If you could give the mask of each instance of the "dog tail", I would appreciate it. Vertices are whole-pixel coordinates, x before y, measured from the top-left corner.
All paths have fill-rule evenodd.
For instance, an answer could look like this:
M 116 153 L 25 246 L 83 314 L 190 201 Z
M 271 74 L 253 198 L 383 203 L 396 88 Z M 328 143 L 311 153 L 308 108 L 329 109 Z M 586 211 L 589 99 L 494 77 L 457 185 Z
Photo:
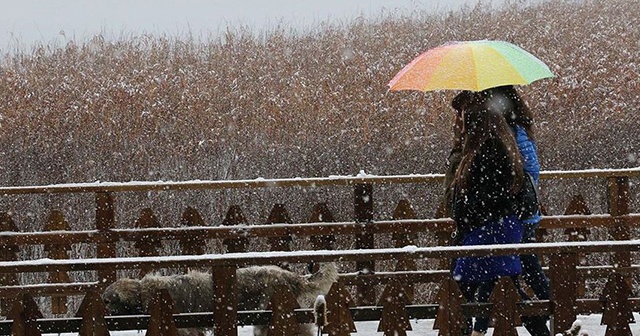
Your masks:
M 328 263 L 321 263 L 318 271 L 308 276 L 307 280 L 314 289 L 314 296 L 323 294 L 327 294 L 333 283 L 338 280 L 338 273 L 336 264 L 333 261 Z

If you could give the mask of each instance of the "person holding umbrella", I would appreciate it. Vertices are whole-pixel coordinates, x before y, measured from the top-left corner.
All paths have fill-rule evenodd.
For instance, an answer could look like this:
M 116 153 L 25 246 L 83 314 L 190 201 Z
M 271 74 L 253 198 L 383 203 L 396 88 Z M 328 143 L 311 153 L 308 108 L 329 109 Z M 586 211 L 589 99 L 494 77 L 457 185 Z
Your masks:
M 514 127 L 513 132 L 519 136 L 528 131 L 523 145 L 528 139 L 534 154 L 536 149 L 533 140 L 532 118 L 519 118 L 530 116 L 528 109 L 512 109 L 524 101 L 506 92 L 513 85 L 526 85 L 540 79 L 554 77 L 548 66 L 539 59 L 520 47 L 505 41 L 478 40 L 472 41 L 450 42 L 423 52 L 395 75 L 388 85 L 392 91 L 409 90 L 429 91 L 440 90 L 464 90 L 453 99 L 452 106 L 456 111 L 454 126 L 454 146 L 449 156 L 444 194 L 457 196 L 449 208 L 445 207 L 445 213 L 455 219 L 459 230 L 453 241 L 463 245 L 482 244 L 491 239 L 503 243 L 519 243 L 523 239 L 517 235 L 524 232 L 523 215 L 516 214 L 514 187 L 518 190 L 522 188 L 524 172 L 522 159 L 527 160 L 524 164 L 528 169 L 535 164 L 536 186 L 539 169 L 536 153 L 535 161 L 529 161 L 530 155 L 522 157 L 509 124 Z M 484 260 L 461 258 L 455 262 L 454 273 L 470 300 L 477 291 L 481 299 L 493 287 L 496 276 L 512 276 L 517 285 L 517 275 L 523 270 L 518 255 L 509 258 L 488 257 Z M 544 319 L 522 319 L 531 334 L 535 336 L 550 335 Z M 543 277 L 535 294 L 540 298 L 545 298 L 544 287 L 548 296 L 548 283 L 542 272 Z M 506 98 L 501 103 L 511 107 L 501 110 L 495 106 L 496 100 L 490 99 L 493 87 L 496 98 Z M 474 336 L 481 335 L 486 328 L 480 318 L 474 327 Z M 513 177 L 505 176 L 501 182 L 495 176 L 504 170 L 512 169 Z M 535 229 L 537 218 L 528 219 L 528 237 Z M 471 181 L 476 181 L 476 191 L 472 192 L 464 188 Z M 490 230 L 480 236 L 474 231 L 480 228 Z M 508 124 L 503 114 L 507 110 L 511 111 Z M 495 162 L 485 159 L 493 155 Z M 489 152 L 478 155 L 480 150 Z M 465 264 L 470 267 L 465 273 Z M 501 187 L 499 182 L 507 183 Z M 483 116 L 479 111 L 487 112 Z
M 522 98 L 513 86 L 508 85 L 484 90 L 476 95 L 486 102 L 486 108 L 502 115 L 512 129 L 521 158 L 524 172 L 532 176 L 536 189 L 538 185 L 540 167 L 537 157 L 537 147 L 534 139 L 534 126 L 532 113 Z M 453 127 L 454 138 L 453 145 L 447 160 L 447 167 L 445 175 L 445 200 L 450 200 L 453 189 L 452 184 L 457 169 L 462 158 L 462 145 L 464 141 L 464 135 L 462 131 L 462 112 L 469 107 L 474 97 L 474 92 L 464 90 L 453 98 L 451 105 L 455 112 Z M 539 259 L 536 255 L 521 255 L 522 272 L 521 276 L 533 291 L 539 300 L 549 300 L 549 282 L 542 269 Z M 524 325 L 532 335 L 549 335 L 550 331 L 546 325 L 549 317 L 543 316 L 524 317 Z M 535 242 L 535 231 L 539 225 L 541 215 L 537 212 L 531 217 L 522 219 L 524 226 L 523 243 Z M 455 234 L 452 245 L 460 245 L 462 239 L 461 234 Z M 453 217 L 450 202 L 445 202 L 448 206 L 444 209 L 447 216 Z M 528 295 L 517 286 L 523 299 L 529 300 Z M 456 264 L 455 258 L 452 262 L 452 271 Z
M 484 245 L 517 243 L 521 241 L 524 227 L 516 212 L 515 197 L 523 184 L 524 172 L 516 143 L 510 128 L 502 114 L 488 109 L 486 96 L 475 94 L 468 106 L 462 110 L 462 136 L 464 140 L 462 147 L 461 160 L 452 183 L 452 216 L 456 223 L 461 245 Z M 467 301 L 486 302 L 499 278 L 505 276 L 511 277 L 517 286 L 517 277 L 522 271 L 519 255 L 506 256 L 466 257 L 458 258 L 452 273 Z M 481 336 L 487 331 L 489 319 L 484 317 L 477 317 L 473 327 L 472 336 Z
M 540 171 L 540 167 L 537 154 L 537 146 L 535 140 L 533 115 L 523 99 L 512 84 L 483 90 L 482 94 L 487 97 L 489 108 L 503 114 L 514 134 L 520 155 L 523 161 L 523 170 L 532 177 L 536 189 L 538 188 Z M 538 256 L 530 254 L 520 256 L 523 269 L 522 277 L 527 285 L 531 288 L 538 299 L 543 300 L 550 300 L 549 281 L 542 269 Z M 523 243 L 532 243 L 536 241 L 535 231 L 539 226 L 541 217 L 538 210 L 532 217 L 522 219 L 524 226 Z M 548 335 L 549 333 L 546 323 L 547 317 L 539 317 L 545 320 L 545 326 L 538 334 Z

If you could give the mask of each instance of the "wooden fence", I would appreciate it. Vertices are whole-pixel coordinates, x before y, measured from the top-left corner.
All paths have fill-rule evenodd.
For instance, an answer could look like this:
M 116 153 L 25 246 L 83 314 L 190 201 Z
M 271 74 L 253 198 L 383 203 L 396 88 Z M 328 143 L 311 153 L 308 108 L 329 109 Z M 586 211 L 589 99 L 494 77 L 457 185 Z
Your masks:
M 500 281 L 492 296 L 490 304 L 463 304 L 454 280 L 444 279 L 441 283 L 438 305 L 410 305 L 405 290 L 406 284 L 391 283 L 387 285 L 378 305 L 371 307 L 353 307 L 353 301 L 340 282 L 335 283 L 327 295 L 327 306 L 331 307 L 325 331 L 330 335 L 347 335 L 354 330 L 353 320 L 380 320 L 380 329 L 387 335 L 403 335 L 410 328 L 408 321 L 412 318 L 435 318 L 437 327 L 443 336 L 459 329 L 466 313 L 492 316 L 497 334 L 513 334 L 521 315 L 530 316 L 551 314 L 551 328 L 554 333 L 569 328 L 579 313 L 601 312 L 608 329 L 607 335 L 631 335 L 629 323 L 633 323 L 632 312 L 640 310 L 640 298 L 631 297 L 632 290 L 624 277 L 639 270 L 640 266 L 626 267 L 608 267 L 608 281 L 599 300 L 577 299 L 579 253 L 623 253 L 640 251 L 640 240 L 620 241 L 519 244 L 496 247 L 477 246 L 469 247 L 414 247 L 361 250 L 273 252 L 265 254 L 255 253 L 236 253 L 193 256 L 138 257 L 111 259 L 0 262 L 0 273 L 103 270 L 116 269 L 182 267 L 212 269 L 215 284 L 214 311 L 210 314 L 193 314 L 171 315 L 172 302 L 165 292 L 156 293 L 164 309 L 155 309 L 152 303 L 150 317 L 106 318 L 104 305 L 96 291 L 88 291 L 75 319 L 41 319 L 42 316 L 30 295 L 24 294 L 17 299 L 9 316 L 12 321 L 0 322 L 0 332 L 7 334 L 36 336 L 41 332 L 80 331 L 85 335 L 104 334 L 107 330 L 148 329 L 148 335 L 176 335 L 176 327 L 213 327 L 215 335 L 237 335 L 238 320 L 251 324 L 271 324 L 278 335 L 294 335 L 291 326 L 297 322 L 313 322 L 313 317 L 309 309 L 295 310 L 290 297 L 283 295 L 272 298 L 272 307 L 287 307 L 278 314 L 266 312 L 245 313 L 241 316 L 237 310 L 235 273 L 237 268 L 248 265 L 342 261 L 389 260 L 402 261 L 430 258 L 452 258 L 464 256 L 508 255 L 526 253 L 550 256 L 551 301 L 520 302 L 511 281 Z
M 104 183 L 0 188 L 0 195 L 91 193 L 95 194 L 95 230 L 70 231 L 63 212 L 52 208 L 43 232 L 19 232 L 10 213 L 0 213 L 0 254 L 1 259 L 0 296 L 4 316 L 25 295 L 51 297 L 51 311 L 55 314 L 67 314 L 67 296 L 98 292 L 114 280 L 121 264 L 107 261 L 118 258 L 116 244 L 120 242 L 133 242 L 141 259 L 137 262 L 125 264 L 144 273 L 160 267 L 192 267 L 191 261 L 182 263 L 158 263 L 143 259 L 157 256 L 156 244 L 164 240 L 179 241 L 183 255 L 196 256 L 204 254 L 202 241 L 219 238 L 230 253 L 247 252 L 248 239 L 255 237 L 267 238 L 272 251 L 290 251 L 293 237 L 309 237 L 312 249 L 333 250 L 336 235 L 354 235 L 356 249 L 375 252 L 375 236 L 383 233 L 392 235 L 395 246 L 400 247 L 414 244 L 415 233 L 435 232 L 440 245 L 446 246 L 454 226 L 451 220 L 436 212 L 434 218 L 418 220 L 408 200 L 399 200 L 390 220 L 374 220 L 374 186 L 382 184 L 412 184 L 441 183 L 443 175 L 411 175 L 407 176 L 373 176 L 264 180 L 127 183 Z M 282 203 L 274 205 L 265 225 L 249 225 L 239 206 L 230 206 L 221 226 L 207 226 L 196 209 L 189 207 L 182 213 L 180 228 L 157 228 L 157 221 L 151 209 L 144 209 L 136 222 L 137 228 L 115 229 L 116 195 L 123 192 L 148 192 L 250 188 L 276 188 L 299 187 L 313 188 L 320 186 L 344 186 L 353 188 L 353 221 L 334 222 L 332 213 L 324 203 L 315 206 L 307 223 L 293 223 Z M 615 240 L 632 242 L 634 228 L 640 227 L 640 214 L 630 212 L 631 200 L 638 195 L 632 192 L 630 180 L 640 177 L 640 169 L 542 172 L 541 180 L 598 179 L 606 181 L 607 214 L 592 215 L 581 195 L 573 195 L 564 215 L 544 216 L 538 233 L 541 237 L 550 229 L 564 229 L 568 241 L 587 241 L 590 228 L 605 228 Z M 444 254 L 437 254 L 441 264 L 440 270 L 416 270 L 415 258 L 399 258 L 394 272 L 376 272 L 374 258 L 353 257 L 358 272 L 341 274 L 341 284 L 356 286 L 357 306 L 376 306 L 377 285 L 398 282 L 442 282 L 448 279 L 446 268 L 448 258 L 457 254 L 444 248 Z M 613 251 L 610 265 L 615 265 L 616 274 L 638 274 L 638 267 L 633 264 L 632 251 L 636 251 L 637 241 Z M 608 276 L 613 267 L 576 265 L 576 298 L 584 291 L 584 279 Z M 68 252 L 73 244 L 95 244 L 97 259 L 69 260 Z M 97 281 L 84 283 L 73 282 L 68 272 L 82 266 L 64 266 L 76 262 L 97 272 Z M 26 246 L 42 246 L 51 260 L 34 262 L 19 260 L 20 251 Z M 49 284 L 19 285 L 18 272 L 49 272 Z M 305 262 L 331 259 L 332 254 L 321 256 L 310 252 Z M 559 253 L 558 246 L 544 247 L 541 253 L 550 255 Z M 587 245 L 573 249 L 570 254 L 591 252 Z M 269 263 L 296 261 L 285 258 L 281 260 L 272 259 Z M 233 268 L 245 263 L 231 261 Z M 392 260 L 393 254 L 378 260 Z M 550 264 L 549 273 L 554 272 Z

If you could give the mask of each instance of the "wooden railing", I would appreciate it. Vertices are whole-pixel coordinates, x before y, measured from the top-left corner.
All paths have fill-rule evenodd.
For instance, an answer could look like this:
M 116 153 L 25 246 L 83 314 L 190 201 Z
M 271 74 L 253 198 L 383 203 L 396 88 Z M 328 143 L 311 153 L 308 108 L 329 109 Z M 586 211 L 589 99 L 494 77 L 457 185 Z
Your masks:
M 352 314 L 340 315 L 336 314 L 329 314 L 329 324 L 335 327 L 328 334 L 336 335 L 348 333 L 349 320 L 384 320 L 386 315 L 397 317 L 385 322 L 386 332 L 393 332 L 406 327 L 404 318 L 437 318 L 442 313 L 438 328 L 442 330 L 454 330 L 464 318 L 465 313 L 491 316 L 506 323 L 496 323 L 496 332 L 506 333 L 518 324 L 505 319 L 518 315 L 550 315 L 553 334 L 569 328 L 579 313 L 602 312 L 604 321 L 611 329 L 622 330 L 616 334 L 623 335 L 633 317 L 631 312 L 640 310 L 640 298 L 631 298 L 631 290 L 623 276 L 640 271 L 640 266 L 611 268 L 607 284 L 599 300 L 581 300 L 576 296 L 577 285 L 578 253 L 616 253 L 640 251 L 640 240 L 618 241 L 520 244 L 492 246 L 452 247 L 437 247 L 421 248 L 409 246 L 401 248 L 362 250 L 275 252 L 265 253 L 238 253 L 191 256 L 142 257 L 109 259 L 55 260 L 0 262 L 0 274 L 23 272 L 78 271 L 113 269 L 189 267 L 211 269 L 216 284 L 214 297 L 215 307 L 212 314 L 189 314 L 185 316 L 159 315 L 161 310 L 155 310 L 150 317 L 125 320 L 121 318 L 105 318 L 103 304 L 95 293 L 86 295 L 77 319 L 54 319 L 42 320 L 30 296 L 24 295 L 14 304 L 9 321 L 0 322 L 0 333 L 7 333 L 16 325 L 24 326 L 24 330 L 55 332 L 79 330 L 83 324 L 92 323 L 111 330 L 157 328 L 168 330 L 177 327 L 213 327 L 216 335 L 236 335 L 239 318 L 235 292 L 237 286 L 235 277 L 231 275 L 240 267 L 248 265 L 264 265 L 276 263 L 293 263 L 386 260 L 402 261 L 424 259 L 454 258 L 464 256 L 508 255 L 524 253 L 550 256 L 551 301 L 520 302 L 514 288 L 509 288 L 510 281 L 500 281 L 494 293 L 513 292 L 510 296 L 502 296 L 490 304 L 464 304 L 458 298 L 454 280 L 442 280 L 438 305 L 417 305 L 407 307 L 408 301 L 393 291 L 404 291 L 406 285 L 390 284 L 385 289 L 389 296 L 382 296 L 380 305 L 350 309 Z M 349 310 L 349 298 L 337 282 L 327 296 L 327 303 Z M 281 317 L 263 312 L 255 315 L 244 313 L 244 320 L 250 323 L 270 323 Z M 302 310 L 294 315 L 301 323 L 314 321 L 309 310 Z M 500 302 L 500 312 L 491 308 Z M 171 305 L 165 297 L 163 305 Z M 153 326 L 148 319 L 155 319 Z M 340 292 L 336 297 L 331 292 Z
M 97 261 L 101 262 L 118 258 L 116 245 L 121 242 L 134 242 L 139 256 L 150 257 L 158 255 L 154 245 L 163 240 L 175 240 L 180 242 L 183 255 L 203 255 L 202 240 L 220 239 L 228 252 L 247 252 L 248 238 L 267 238 L 272 251 L 289 251 L 293 237 L 310 237 L 311 249 L 331 250 L 335 248 L 335 235 L 354 235 L 356 249 L 373 250 L 376 246 L 375 235 L 391 234 L 395 247 L 414 245 L 417 233 L 434 232 L 440 246 L 447 246 L 455 223 L 437 211 L 431 219 L 417 219 L 409 200 L 399 200 L 390 220 L 374 219 L 374 186 L 400 184 L 440 184 L 444 178 L 441 174 L 428 175 L 386 176 L 359 176 L 322 178 L 224 181 L 96 183 L 0 188 L 0 195 L 66 194 L 91 193 L 95 195 L 95 230 L 70 231 L 62 211 L 51 209 L 43 232 L 19 232 L 10 213 L 0 213 L 0 259 L 10 263 L 30 263 L 19 259 L 19 252 L 27 245 L 43 245 L 47 258 L 56 259 L 44 272 L 49 272 L 49 284 L 21 285 L 14 272 L 4 273 L 0 278 L 0 301 L 12 300 L 26 293 L 36 296 L 52 296 L 52 313 L 66 314 L 66 295 L 84 295 L 89 289 L 98 291 L 116 279 L 117 265 L 107 262 L 96 268 L 98 275 L 95 282 L 79 283 L 71 280 L 67 268 L 57 262 L 70 262 L 68 252 L 73 244 L 91 244 L 96 246 Z M 259 188 L 322 187 L 326 186 L 353 187 L 353 217 L 351 221 L 335 222 L 332 213 L 324 203 L 314 207 L 307 223 L 293 223 L 283 205 L 276 204 L 263 225 L 249 225 L 239 206 L 231 206 L 220 226 L 208 226 L 194 208 L 188 207 L 181 215 L 181 228 L 155 228 L 157 221 L 151 209 L 144 209 L 136 222 L 137 228 L 116 229 L 115 207 L 118 194 L 124 192 L 149 192 Z M 637 192 L 630 188 L 630 180 L 640 178 L 640 168 L 634 169 L 542 172 L 542 180 L 595 179 L 605 180 L 608 213 L 595 215 L 589 210 L 583 197 L 578 194 L 572 196 L 564 215 L 544 216 L 538 231 L 541 239 L 548 230 L 563 229 L 568 241 L 576 242 L 588 240 L 588 229 L 605 228 L 615 240 L 628 241 L 633 238 L 633 229 L 640 227 L 640 214 L 632 213 L 629 205 L 637 201 Z M 417 270 L 413 257 L 398 263 L 394 272 L 376 272 L 374 258 L 354 259 L 356 266 L 355 272 L 341 274 L 341 283 L 358 287 L 356 300 L 360 306 L 375 306 L 376 286 L 394 279 L 410 279 L 428 282 L 440 282 L 449 277 L 446 268 L 448 256 L 440 256 L 440 270 Z M 610 263 L 627 276 L 636 272 L 630 250 L 624 249 L 614 253 Z M 606 275 L 612 268 L 578 266 L 576 270 L 579 284 L 588 278 Z M 145 273 L 161 266 L 142 262 L 137 268 Z M 178 263 L 174 267 L 187 267 L 191 265 Z M 584 289 L 584 285 L 578 285 L 577 293 Z M 7 305 L 3 304 L 3 314 L 7 314 Z

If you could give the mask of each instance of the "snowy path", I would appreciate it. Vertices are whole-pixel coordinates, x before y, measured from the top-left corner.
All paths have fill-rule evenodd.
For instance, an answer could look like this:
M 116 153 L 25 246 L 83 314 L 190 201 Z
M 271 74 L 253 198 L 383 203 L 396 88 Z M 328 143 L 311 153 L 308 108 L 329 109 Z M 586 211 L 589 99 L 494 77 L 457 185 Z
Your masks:
M 589 315 L 587 316 L 579 316 L 578 318 L 582 323 L 582 330 L 586 331 L 591 336 L 600 336 L 605 334 L 606 330 L 606 326 L 600 326 L 601 315 Z M 413 330 L 406 333 L 410 336 L 437 336 L 437 331 L 432 330 L 433 320 L 421 320 L 419 321 L 412 321 L 412 326 Z M 355 324 L 358 332 L 351 335 L 366 336 L 381 336 L 384 334 L 377 331 L 378 322 L 359 322 Z M 634 316 L 637 323 L 631 325 L 631 330 L 633 335 L 640 335 L 640 314 L 634 312 Z M 131 331 L 125 332 L 112 332 L 111 336 L 143 336 L 145 332 Z M 239 328 L 239 336 L 253 336 L 251 327 Z M 519 328 L 517 333 L 521 336 L 531 336 L 524 328 Z M 72 334 L 65 333 L 58 336 L 77 336 L 77 334 Z M 492 330 L 490 329 L 486 336 L 492 336 Z M 47 336 L 57 336 L 57 334 L 43 334 Z

